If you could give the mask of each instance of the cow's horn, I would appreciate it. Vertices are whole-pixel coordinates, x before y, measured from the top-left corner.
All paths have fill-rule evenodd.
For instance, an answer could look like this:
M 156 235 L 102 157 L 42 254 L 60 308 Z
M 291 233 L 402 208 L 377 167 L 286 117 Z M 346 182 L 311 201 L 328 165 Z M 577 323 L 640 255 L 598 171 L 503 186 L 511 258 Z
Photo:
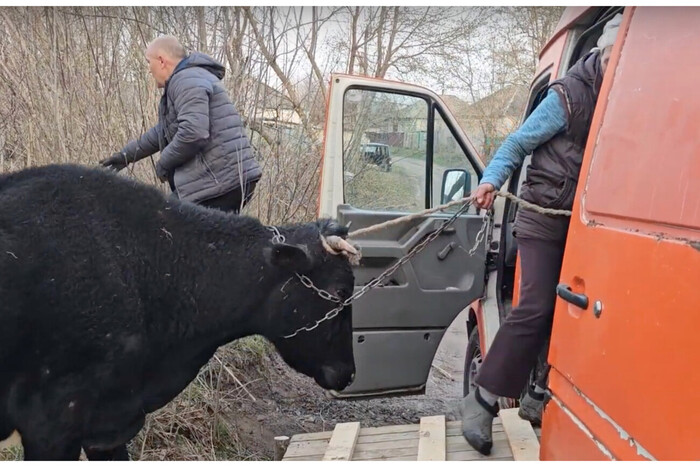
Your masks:
M 324 249 L 330 253 L 336 255 L 341 254 L 347 258 L 352 265 L 358 265 L 362 254 L 350 243 L 336 235 L 325 237 L 322 234 L 321 239 Z

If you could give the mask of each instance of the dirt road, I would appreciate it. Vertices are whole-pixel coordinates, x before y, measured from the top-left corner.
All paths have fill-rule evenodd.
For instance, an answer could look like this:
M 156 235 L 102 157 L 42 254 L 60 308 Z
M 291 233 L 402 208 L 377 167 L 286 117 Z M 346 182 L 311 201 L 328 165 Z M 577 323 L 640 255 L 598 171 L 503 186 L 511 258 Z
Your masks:
M 401 170 L 409 177 L 413 179 L 416 192 L 417 199 L 423 199 L 423 188 L 425 185 L 425 163 L 423 160 L 405 157 L 397 158 L 392 164 L 392 168 Z M 441 189 L 442 175 L 447 168 L 434 164 L 433 167 L 433 199 L 438 202 L 441 198 Z
M 469 311 L 465 310 L 456 318 L 445 333 L 436 353 L 426 389 L 426 397 L 439 397 L 456 403 L 461 400 L 463 385 L 463 377 L 464 361 L 468 337 L 465 329 Z M 438 378 L 436 374 L 445 376 L 441 369 L 452 377 L 450 378 Z

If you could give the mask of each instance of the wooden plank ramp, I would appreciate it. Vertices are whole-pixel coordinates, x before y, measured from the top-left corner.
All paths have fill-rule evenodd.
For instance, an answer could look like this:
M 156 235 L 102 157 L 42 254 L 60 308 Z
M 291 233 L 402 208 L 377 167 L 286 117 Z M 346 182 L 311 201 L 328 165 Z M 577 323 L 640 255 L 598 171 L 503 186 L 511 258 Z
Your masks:
M 337 425 L 332 433 L 328 446 L 327 446 L 322 460 L 326 461 L 351 460 L 359 434 L 360 426 L 360 422 L 353 422 L 349 423 L 342 423 Z
M 405 460 L 465 461 L 472 460 L 537 460 L 539 456 L 538 430 L 534 430 L 530 424 L 517 416 L 517 409 L 502 409 L 493 426 L 493 447 L 490 456 L 483 456 L 468 445 L 462 434 L 460 421 L 446 421 L 444 415 L 421 417 L 420 424 L 362 428 L 358 422 L 336 424 L 334 431 L 298 434 L 292 436 L 281 460 L 286 461 L 337 460 Z

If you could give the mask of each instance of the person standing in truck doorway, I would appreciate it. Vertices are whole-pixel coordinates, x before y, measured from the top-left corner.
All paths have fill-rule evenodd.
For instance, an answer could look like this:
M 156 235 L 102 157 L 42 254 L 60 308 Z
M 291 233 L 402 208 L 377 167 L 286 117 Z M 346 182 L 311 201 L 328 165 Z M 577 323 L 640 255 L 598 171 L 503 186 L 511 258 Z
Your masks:
M 622 17 L 618 14 L 607 22 L 595 48 L 573 65 L 564 77 L 551 83 L 546 97 L 519 128 L 506 139 L 489 164 L 474 195 L 474 203 L 479 208 L 490 209 L 497 190 L 523 162 L 527 154 L 533 154 L 521 192 L 522 199 L 543 207 L 568 210 L 572 208 L 584 150 L 601 84 Z M 526 384 L 551 331 L 556 294 L 569 222 L 569 217 L 544 215 L 530 210 L 519 209 L 514 229 L 520 255 L 521 273 L 519 302 L 506 317 L 495 337 L 476 378 L 477 387 L 465 397 L 460 405 L 463 434 L 469 444 L 484 455 L 488 455 L 492 447 L 492 423 L 499 410 L 498 397 L 518 398 Z M 530 387 L 521 401 L 520 416 L 531 421 L 541 418 L 545 388 L 541 378 L 534 387 Z

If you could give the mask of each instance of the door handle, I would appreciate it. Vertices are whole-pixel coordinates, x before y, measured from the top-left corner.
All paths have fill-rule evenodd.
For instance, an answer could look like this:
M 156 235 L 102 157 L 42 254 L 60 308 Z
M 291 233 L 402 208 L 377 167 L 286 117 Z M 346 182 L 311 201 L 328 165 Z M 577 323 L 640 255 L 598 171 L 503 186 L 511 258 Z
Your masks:
M 564 300 L 584 310 L 587 310 L 589 303 L 588 297 L 584 294 L 580 294 L 574 293 L 571 289 L 571 287 L 563 283 L 557 284 L 556 291 L 557 295 Z
M 445 246 L 437 255 L 439 260 L 441 261 L 445 259 L 452 250 L 454 247 L 454 242 L 451 242 Z

